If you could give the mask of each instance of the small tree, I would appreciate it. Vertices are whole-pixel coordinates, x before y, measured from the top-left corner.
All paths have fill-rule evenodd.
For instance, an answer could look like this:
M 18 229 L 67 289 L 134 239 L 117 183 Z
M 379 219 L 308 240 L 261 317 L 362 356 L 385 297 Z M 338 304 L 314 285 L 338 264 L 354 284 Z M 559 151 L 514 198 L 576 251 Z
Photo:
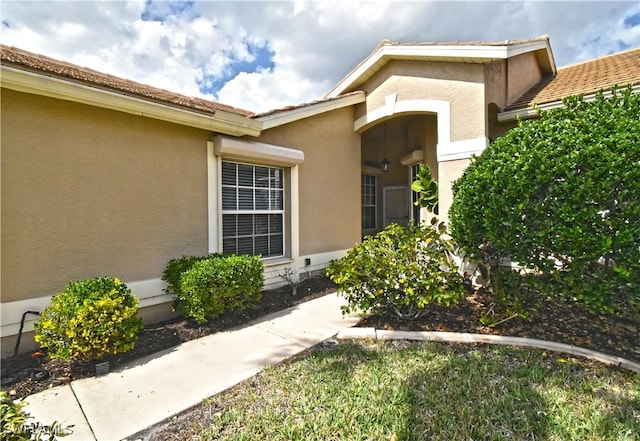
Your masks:
M 564 107 L 541 112 L 538 119 L 520 122 L 517 127 L 498 139 L 473 161 L 453 187 L 454 199 L 449 215 L 452 235 L 467 254 L 483 259 L 509 258 L 545 277 L 544 287 L 561 296 L 583 302 L 592 310 L 612 312 L 626 310 L 636 314 L 640 313 L 640 203 L 640 97 L 629 88 L 621 91 L 613 89 L 610 99 L 600 92 L 592 103 L 576 97 L 565 100 Z

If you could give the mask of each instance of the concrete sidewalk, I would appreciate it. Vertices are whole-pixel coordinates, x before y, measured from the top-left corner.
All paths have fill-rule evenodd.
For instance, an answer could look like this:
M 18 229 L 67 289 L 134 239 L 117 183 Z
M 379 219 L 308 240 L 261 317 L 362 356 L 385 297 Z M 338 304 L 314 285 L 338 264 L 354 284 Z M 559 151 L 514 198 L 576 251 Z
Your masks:
M 264 367 L 275 364 L 333 336 L 344 328 L 354 325 L 358 320 L 357 316 L 342 316 L 340 308 L 345 302 L 334 293 L 253 321 L 244 327 L 194 340 L 123 366 L 105 376 L 83 379 L 27 397 L 28 406 L 24 409 L 41 423 L 49 424 L 54 421 L 75 425 L 73 434 L 64 440 L 101 441 L 114 441 L 123 439 L 184 410 L 260 372 Z

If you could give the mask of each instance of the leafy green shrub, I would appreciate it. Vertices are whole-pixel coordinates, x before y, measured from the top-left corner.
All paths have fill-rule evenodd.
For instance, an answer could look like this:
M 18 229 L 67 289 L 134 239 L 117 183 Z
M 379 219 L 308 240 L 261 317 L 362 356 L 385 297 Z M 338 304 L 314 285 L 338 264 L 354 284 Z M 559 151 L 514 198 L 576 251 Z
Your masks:
M 583 302 L 592 310 L 609 312 L 618 311 L 640 315 L 640 190 L 640 96 L 627 89 L 620 91 L 614 89 L 612 97 L 606 98 L 600 92 L 592 103 L 576 97 L 565 100 L 565 107 L 541 112 L 539 119 L 521 122 L 517 127 L 498 139 L 473 161 L 453 187 L 454 199 L 449 215 L 452 235 L 465 252 L 483 260 L 496 260 L 506 257 L 546 277 L 547 283 L 541 285 L 548 293 Z
M 336 284 L 340 293 L 347 299 L 348 305 L 343 307 L 343 314 L 356 310 L 371 311 L 375 313 L 393 312 L 403 319 L 417 318 L 424 313 L 423 308 L 432 302 L 448 306 L 457 302 L 464 294 L 461 277 L 456 271 L 449 259 L 451 246 L 435 228 L 425 226 L 411 225 L 407 228 L 393 224 L 376 235 L 367 237 L 352 249 L 342 259 L 331 261 L 327 269 L 327 274 Z
M 43 440 L 54 441 L 59 437 L 64 437 L 71 434 L 73 425 L 67 426 L 62 426 L 60 422 L 55 422 L 50 425 L 46 425 L 33 421 L 29 421 L 32 417 L 22 409 L 27 404 L 22 401 L 18 402 L 14 402 L 6 392 L 2 391 L 0 394 L 0 439 L 7 441 L 38 441 Z
M 105 277 L 70 283 L 64 291 L 53 296 L 50 305 L 44 310 L 35 326 L 36 332 L 35 339 L 42 346 L 48 348 L 48 354 L 54 358 L 87 360 L 97 358 L 109 353 L 114 354 L 134 349 L 139 330 L 144 326 L 137 316 L 138 299 L 133 295 L 128 287 L 117 279 Z
M 213 256 L 196 262 L 182 275 L 174 306 L 181 315 L 195 319 L 198 323 L 202 323 L 209 319 L 214 318 L 225 311 L 241 310 L 260 300 L 262 294 L 264 266 L 259 256 Z
M 493 294 L 493 301 L 488 311 L 480 318 L 480 322 L 486 326 L 493 327 L 517 317 L 527 320 L 531 320 L 533 314 L 537 308 L 541 296 L 535 285 L 535 275 L 524 271 L 499 266 L 492 268 L 485 267 L 482 278 L 487 281 L 484 287 Z
M 415 180 L 411 186 L 412 191 L 418 193 L 418 198 L 414 204 L 428 209 L 437 215 L 438 213 L 438 183 L 432 176 L 429 166 L 425 164 L 420 164 L 419 170 Z
M 178 294 L 180 287 L 180 280 L 183 274 L 191 268 L 196 263 L 212 257 L 219 257 L 222 255 L 213 253 L 206 256 L 186 256 L 184 255 L 178 258 L 169 261 L 162 276 L 162 280 L 166 282 L 167 286 L 165 290 L 168 294 Z

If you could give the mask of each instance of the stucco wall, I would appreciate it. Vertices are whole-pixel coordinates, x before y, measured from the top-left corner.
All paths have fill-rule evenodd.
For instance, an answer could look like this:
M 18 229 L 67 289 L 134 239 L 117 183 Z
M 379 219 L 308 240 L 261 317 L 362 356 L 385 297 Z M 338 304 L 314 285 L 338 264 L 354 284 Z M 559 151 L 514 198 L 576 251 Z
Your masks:
M 505 60 L 499 60 L 486 64 L 484 68 L 485 72 L 485 106 L 494 103 L 500 108 L 506 106 L 507 92 L 506 75 L 507 69 Z
M 470 164 L 470 159 L 462 159 L 458 160 L 442 162 L 439 165 L 439 184 L 438 189 L 439 195 L 439 219 L 446 222 L 448 221 L 448 213 L 453 201 L 452 183 L 461 176 L 465 169 Z
M 2 158 L 2 244 L 2 302 L 49 295 L 63 289 L 69 281 L 103 275 L 116 276 L 126 282 L 160 277 L 168 260 L 183 254 L 207 254 L 207 193 L 206 152 L 207 132 L 98 108 L 2 89 Z
M 385 97 L 391 94 L 398 94 L 397 101 L 421 99 L 439 100 L 449 102 L 451 106 L 451 141 L 465 140 L 485 135 L 484 114 L 484 65 L 458 63 L 402 61 L 392 61 L 387 64 L 364 85 L 363 89 L 367 94 L 366 105 L 357 106 L 358 117 L 385 105 Z
M 353 111 L 350 107 L 329 112 L 265 131 L 257 141 L 303 150 L 306 159 L 299 167 L 299 216 L 300 256 L 349 249 L 360 239 L 361 216 L 360 195 L 360 137 L 353 129 Z
M 521 95 L 540 80 L 542 76 L 536 57 L 533 53 L 525 53 L 507 60 L 508 78 L 507 103 L 510 103 Z

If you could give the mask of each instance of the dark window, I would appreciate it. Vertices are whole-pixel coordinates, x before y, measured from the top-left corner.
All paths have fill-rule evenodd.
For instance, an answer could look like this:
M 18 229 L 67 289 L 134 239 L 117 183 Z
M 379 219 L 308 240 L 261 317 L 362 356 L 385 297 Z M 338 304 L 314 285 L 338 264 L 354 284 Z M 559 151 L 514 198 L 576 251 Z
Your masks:
M 284 255 L 284 170 L 279 168 L 253 165 L 223 161 L 222 166 L 223 253 L 259 255 L 266 257 L 276 257 Z
M 361 191 L 362 199 L 361 203 L 362 207 L 362 230 L 375 229 L 376 227 L 376 215 L 377 211 L 376 204 L 376 176 L 370 175 L 362 175 L 361 180 Z

